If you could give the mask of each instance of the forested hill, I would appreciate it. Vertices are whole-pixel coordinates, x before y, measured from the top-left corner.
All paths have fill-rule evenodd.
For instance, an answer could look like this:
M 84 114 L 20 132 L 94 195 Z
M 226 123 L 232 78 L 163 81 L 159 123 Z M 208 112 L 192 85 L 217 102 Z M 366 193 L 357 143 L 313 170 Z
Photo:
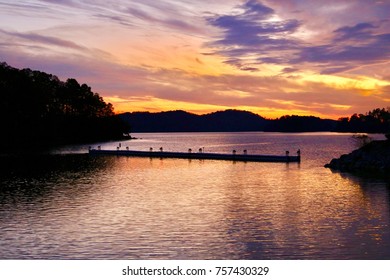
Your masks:
M 133 132 L 205 132 L 214 131 L 218 132 L 251 131 L 267 131 L 290 132 L 327 131 L 333 130 L 336 126 L 336 121 L 332 120 L 326 120 L 310 116 L 306 117 L 292 116 L 285 116 L 274 120 L 266 119 L 256 114 L 250 112 L 237 110 L 225 110 L 203 115 L 197 115 L 182 111 L 172 111 L 156 113 L 143 112 L 127 113 L 121 115 L 121 118 L 130 124 Z
M 127 113 L 121 115 L 121 118 L 128 123 L 129 123 L 133 132 L 209 132 L 214 131 L 218 132 L 225 131 L 262 131 L 268 121 L 258 115 L 246 111 L 230 110 L 223 111 L 202 115 L 193 114 L 179 110 L 177 111 L 172 111 L 156 113 L 143 112 Z
M 354 114 L 348 118 L 340 118 L 339 120 L 323 119 L 313 116 L 297 116 L 295 115 L 285 116 L 275 119 L 266 119 L 256 114 L 250 112 L 237 110 L 231 110 L 221 111 L 203 115 L 196 115 L 181 110 L 156 113 L 144 112 L 124 113 L 119 116 L 130 125 L 133 132 L 210 132 L 214 131 L 219 132 L 224 131 L 228 132 L 241 131 L 293 132 L 318 132 L 323 131 L 344 132 L 367 133 L 390 133 L 390 113 L 389 109 L 381 109 L 377 108 L 365 114 Z
M 71 79 L 60 81 L 56 76 L 42 72 L 29 69 L 16 69 L 4 63 L 0 63 L 0 123 L 2 134 L 0 141 L 0 150 L 26 145 L 43 146 L 61 144 L 107 140 L 120 137 L 122 133 L 128 131 L 128 127 L 114 114 L 112 105 L 106 102 L 96 93 L 92 92 L 90 87 L 85 84 L 79 84 L 77 80 Z

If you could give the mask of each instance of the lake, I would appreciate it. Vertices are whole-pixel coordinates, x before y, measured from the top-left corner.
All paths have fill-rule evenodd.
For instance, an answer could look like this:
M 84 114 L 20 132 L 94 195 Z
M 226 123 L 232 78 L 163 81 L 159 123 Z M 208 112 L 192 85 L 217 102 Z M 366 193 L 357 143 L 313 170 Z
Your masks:
M 299 148 L 302 154 L 302 163 L 268 163 L 201 160 L 141 158 L 87 155 L 89 145 L 64 147 L 44 153 L 1 155 L 0 196 L 0 259 L 251 259 L 390 259 L 390 183 L 388 179 L 359 176 L 330 171 L 322 166 L 333 158 L 357 148 L 350 134 L 328 133 L 275 133 L 247 132 L 243 133 L 163 133 L 133 134 L 137 139 L 121 142 L 121 149 L 149 150 L 162 148 L 166 151 L 186 151 L 190 148 L 195 152 L 202 147 L 205 152 L 240 153 L 245 149 L 249 153 L 283 155 L 287 149 L 293 156 Z M 101 144 L 102 149 L 116 149 L 118 142 L 92 144 L 93 148 Z M 376 139 L 384 139 L 383 135 L 369 135 Z

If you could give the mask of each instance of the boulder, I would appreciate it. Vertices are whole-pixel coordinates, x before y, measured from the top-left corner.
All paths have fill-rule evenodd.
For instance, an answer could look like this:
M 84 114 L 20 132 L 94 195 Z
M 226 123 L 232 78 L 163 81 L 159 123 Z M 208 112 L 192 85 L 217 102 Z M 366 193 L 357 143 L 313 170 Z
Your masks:
M 383 141 L 373 141 L 366 145 L 348 154 L 343 155 L 339 158 L 330 160 L 330 162 L 324 166 L 335 170 L 350 172 L 365 172 L 386 173 L 390 172 L 390 140 L 385 140 Z

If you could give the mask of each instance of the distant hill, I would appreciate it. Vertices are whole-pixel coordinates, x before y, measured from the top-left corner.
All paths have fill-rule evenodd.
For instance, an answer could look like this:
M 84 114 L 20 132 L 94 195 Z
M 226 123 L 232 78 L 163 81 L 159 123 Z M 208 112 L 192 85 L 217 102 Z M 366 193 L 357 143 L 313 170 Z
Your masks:
M 219 132 L 228 131 L 260 131 L 264 129 L 268 121 L 259 115 L 246 111 L 232 110 L 220 111 L 203 115 L 192 114 L 184 111 L 179 110 L 177 111 L 172 111 L 156 113 L 143 112 L 125 113 L 119 116 L 130 125 L 132 132 L 209 132 L 214 131 Z
M 311 116 L 299 116 L 294 115 L 290 116 L 284 116 L 275 120 L 271 120 L 265 128 L 264 131 L 283 132 L 307 132 L 328 131 L 333 131 L 336 127 L 338 122 L 334 120 L 328 119 L 322 119 L 317 117 Z
M 156 113 L 143 112 L 125 113 L 119 116 L 130 125 L 132 132 L 228 132 L 251 131 L 267 131 L 292 132 L 332 131 L 336 126 L 337 121 L 317 118 L 317 117 L 286 116 L 273 120 L 266 119 L 256 114 L 247 111 L 233 110 L 220 111 L 208 114 L 200 115 L 192 114 L 181 110 L 179 111 L 172 111 Z

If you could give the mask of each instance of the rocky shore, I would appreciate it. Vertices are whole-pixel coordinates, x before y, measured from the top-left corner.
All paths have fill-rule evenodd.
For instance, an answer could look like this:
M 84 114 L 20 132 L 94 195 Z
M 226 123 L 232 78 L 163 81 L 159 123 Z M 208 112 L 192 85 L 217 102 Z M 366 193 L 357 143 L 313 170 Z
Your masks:
M 359 172 L 367 173 L 371 173 L 390 174 L 390 140 L 384 140 L 382 141 L 373 141 L 366 145 L 348 154 L 343 155 L 337 159 L 332 159 L 330 163 L 326 164 L 325 167 L 330 168 L 336 170 L 356 173 Z

